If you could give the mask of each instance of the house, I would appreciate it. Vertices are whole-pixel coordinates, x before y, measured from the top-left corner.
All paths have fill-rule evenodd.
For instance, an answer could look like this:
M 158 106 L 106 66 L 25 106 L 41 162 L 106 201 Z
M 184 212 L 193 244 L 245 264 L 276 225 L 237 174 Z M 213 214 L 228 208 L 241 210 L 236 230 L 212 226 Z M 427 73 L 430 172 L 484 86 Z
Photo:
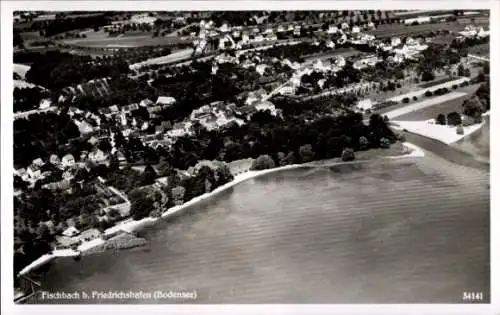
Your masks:
M 285 86 L 280 89 L 279 94 L 284 95 L 294 95 L 295 93 L 295 89 L 291 86 Z
M 96 137 L 92 136 L 87 142 L 94 146 L 95 145 L 98 143 L 99 143 L 99 141 Z
M 325 44 L 326 46 L 327 47 L 331 49 L 334 49 L 335 47 L 335 43 L 331 40 L 327 40 Z
M 267 67 L 267 65 L 265 64 L 260 64 L 258 65 L 257 65 L 255 70 L 257 70 L 255 71 L 261 75 L 261 76 L 264 75 L 265 71 Z
M 348 23 L 344 22 L 341 24 L 341 29 L 345 31 L 345 30 L 349 30 L 349 28 L 350 28 Z
M 356 26 L 353 26 L 351 30 L 351 33 L 356 34 L 360 33 L 360 27 Z
M 276 116 L 277 112 L 274 104 L 268 101 L 264 101 L 255 105 L 256 111 L 264 111 L 268 110 L 270 111 L 272 115 Z
M 40 158 L 38 158 L 32 161 L 32 165 L 40 167 L 43 165 L 44 165 L 44 163 L 42 159 Z
M 391 46 L 394 47 L 401 45 L 401 39 L 398 37 L 392 37 L 391 40 Z
M 335 34 L 339 31 L 338 30 L 337 26 L 333 25 L 329 25 L 329 27 L 327 31 L 328 34 Z
M 120 110 L 119 109 L 117 105 L 113 105 L 109 107 L 110 112 L 112 113 L 116 113 Z
M 73 226 L 71 226 L 66 229 L 66 230 L 62 232 L 62 235 L 68 237 L 73 237 L 79 234 L 81 232 L 78 229 Z
M 88 158 L 90 160 L 96 163 L 100 163 L 103 162 L 107 159 L 107 155 L 102 151 L 99 149 L 89 153 Z
M 66 154 L 62 159 L 62 166 L 65 167 L 70 167 L 74 165 L 75 164 L 75 160 L 72 154 Z
M 154 103 L 149 99 L 146 99 L 142 100 L 139 104 L 139 106 L 143 107 L 147 107 L 153 105 Z

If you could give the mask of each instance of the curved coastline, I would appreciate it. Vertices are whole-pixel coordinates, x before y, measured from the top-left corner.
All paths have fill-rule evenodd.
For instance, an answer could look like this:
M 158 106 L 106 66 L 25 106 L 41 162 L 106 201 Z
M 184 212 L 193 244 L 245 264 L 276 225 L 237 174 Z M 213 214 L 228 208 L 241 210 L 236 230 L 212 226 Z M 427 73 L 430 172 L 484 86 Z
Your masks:
M 157 218 L 147 217 L 140 220 L 128 220 L 124 223 L 117 225 L 116 228 L 128 233 L 133 233 L 160 222 L 160 220 L 166 219 L 174 215 L 179 213 L 187 208 L 227 190 L 245 181 L 265 175 L 277 172 L 301 168 L 315 168 L 349 164 L 366 163 L 374 159 L 368 159 L 366 160 L 357 160 L 349 162 L 328 162 L 329 160 L 324 161 L 319 165 L 317 161 L 301 164 L 295 164 L 277 167 L 271 169 L 261 170 L 250 170 L 235 176 L 233 180 L 219 187 L 208 193 L 196 197 L 180 205 L 172 207 L 164 212 Z M 60 257 L 76 257 L 82 255 L 90 255 L 98 253 L 91 250 L 96 247 L 104 245 L 108 242 L 99 238 L 91 241 L 85 242 L 78 247 L 78 250 L 56 250 L 49 254 L 45 254 L 24 268 L 19 273 L 20 277 L 26 275 L 32 271 Z M 394 159 L 414 157 L 425 157 L 424 150 L 413 144 L 405 141 L 401 144 L 409 150 L 408 154 L 403 154 L 399 156 L 387 156 L 382 158 L 390 159 Z

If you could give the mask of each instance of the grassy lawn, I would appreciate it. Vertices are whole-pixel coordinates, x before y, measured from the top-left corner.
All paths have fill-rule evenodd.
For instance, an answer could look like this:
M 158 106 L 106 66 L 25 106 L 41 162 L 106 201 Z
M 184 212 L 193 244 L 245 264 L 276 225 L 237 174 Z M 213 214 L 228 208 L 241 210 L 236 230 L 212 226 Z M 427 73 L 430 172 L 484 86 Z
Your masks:
M 457 78 L 459 77 L 450 76 L 452 77 L 446 77 L 428 82 L 422 83 L 418 86 L 421 88 L 426 88 L 441 84 L 455 80 L 459 79 Z
M 446 102 L 444 102 L 438 105 L 432 106 L 425 108 L 406 114 L 400 116 L 394 119 L 396 120 L 405 121 L 415 121 L 426 120 L 434 118 L 441 113 L 445 115 L 449 113 L 454 111 L 461 112 L 464 100 L 468 99 L 472 93 L 474 93 L 479 87 L 478 83 L 476 85 L 460 88 L 453 91 L 468 93 L 468 95 L 462 96 Z
M 183 42 L 189 42 L 181 40 L 179 37 L 152 37 L 152 33 L 137 33 L 125 34 L 115 37 L 110 37 L 102 30 L 96 32 L 86 32 L 86 38 L 72 39 L 62 41 L 66 44 L 77 46 L 94 48 L 127 47 L 156 46 L 154 45 L 171 45 Z
M 471 47 L 469 47 L 468 50 L 469 53 L 475 55 L 479 56 L 483 56 L 489 58 L 490 54 L 490 47 L 489 43 L 487 43 L 485 44 L 478 45 Z
M 432 31 L 443 30 L 448 30 L 452 32 L 458 32 L 463 30 L 466 25 L 471 23 L 471 18 L 465 18 L 452 22 L 441 22 L 429 24 L 414 25 L 396 24 L 387 24 L 379 25 L 377 29 L 367 33 L 374 35 L 378 37 L 383 37 L 402 36 L 412 34 L 419 34 L 428 32 Z M 480 17 L 475 17 L 475 24 L 481 26 L 485 27 L 489 27 L 489 22 L 488 18 Z

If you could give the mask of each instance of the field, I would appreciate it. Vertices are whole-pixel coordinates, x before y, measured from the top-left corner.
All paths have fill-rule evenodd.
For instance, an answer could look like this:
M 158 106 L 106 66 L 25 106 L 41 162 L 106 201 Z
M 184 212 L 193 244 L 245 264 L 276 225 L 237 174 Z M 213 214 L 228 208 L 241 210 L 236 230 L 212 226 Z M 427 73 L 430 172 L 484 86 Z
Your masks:
M 62 41 L 68 45 L 96 48 L 117 48 L 138 47 L 145 46 L 168 45 L 172 45 L 190 42 L 186 40 L 182 40 L 178 37 L 152 37 L 152 34 L 126 34 L 115 37 L 110 37 L 102 30 L 98 32 L 87 32 L 86 34 L 87 38 L 72 39 Z
M 436 80 L 435 80 L 428 82 L 422 83 L 418 86 L 421 88 L 426 88 L 435 86 L 441 84 L 459 79 L 460 78 L 456 77 L 450 76 L 452 77 L 447 77 Z
M 457 89 L 456 91 L 466 93 L 468 94 L 435 105 L 414 111 L 397 117 L 397 120 L 404 121 L 415 121 L 426 120 L 434 118 L 440 113 L 445 114 L 455 111 L 460 112 L 462 111 L 462 105 L 463 101 L 469 98 L 471 94 L 475 92 L 479 88 L 478 84 L 466 87 Z
M 490 47 L 489 43 L 487 43 L 485 44 L 478 45 L 471 47 L 469 47 L 468 50 L 469 54 L 471 54 L 488 58 L 490 57 Z
M 464 30 L 466 25 L 472 23 L 470 18 L 465 18 L 452 22 L 443 22 L 428 24 L 415 25 L 393 24 L 385 24 L 378 26 L 376 30 L 371 31 L 366 33 L 374 35 L 377 37 L 391 37 L 395 36 L 418 35 L 424 35 L 428 32 L 440 30 L 448 30 L 452 32 L 458 32 Z M 484 18 L 475 18 L 475 24 L 485 27 L 489 27 L 489 20 Z

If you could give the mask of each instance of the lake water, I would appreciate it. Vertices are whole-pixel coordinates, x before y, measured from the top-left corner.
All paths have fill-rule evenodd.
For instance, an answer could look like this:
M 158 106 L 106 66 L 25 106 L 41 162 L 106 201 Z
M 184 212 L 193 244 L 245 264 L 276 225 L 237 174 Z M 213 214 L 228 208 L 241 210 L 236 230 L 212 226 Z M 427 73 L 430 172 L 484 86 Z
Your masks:
M 151 243 L 150 247 L 85 257 L 78 261 L 59 259 L 41 279 L 45 290 L 70 292 L 115 291 L 141 291 L 197 290 L 197 303 L 461 303 L 464 291 L 483 292 L 483 302 L 489 302 L 490 279 L 489 222 L 490 215 L 489 174 L 488 170 L 453 164 L 432 154 L 424 158 L 411 158 L 311 169 L 306 168 L 274 173 L 242 183 L 208 200 L 193 206 L 185 213 L 142 232 Z M 184 303 L 185 300 L 144 299 L 134 300 L 38 300 L 38 303 Z

